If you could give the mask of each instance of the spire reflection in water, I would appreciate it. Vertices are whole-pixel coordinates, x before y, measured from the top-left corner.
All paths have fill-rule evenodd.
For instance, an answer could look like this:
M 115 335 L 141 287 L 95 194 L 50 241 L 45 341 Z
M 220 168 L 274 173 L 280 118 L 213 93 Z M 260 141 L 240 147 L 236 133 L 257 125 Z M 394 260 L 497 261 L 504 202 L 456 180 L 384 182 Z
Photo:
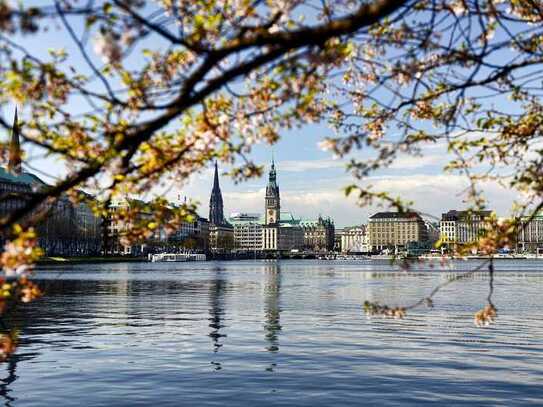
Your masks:
M 280 304 L 281 278 L 281 270 L 279 264 L 275 262 L 266 266 L 265 271 L 264 302 L 264 307 L 265 319 L 264 324 L 265 338 L 267 342 L 266 350 L 275 353 L 279 351 L 279 337 L 282 327 L 280 321 L 280 315 L 281 311 Z M 272 371 L 276 367 L 276 363 L 272 363 L 266 370 Z
M 4 405 L 8 407 L 13 405 L 11 404 L 18 399 L 10 395 L 11 391 L 10 385 L 19 377 L 16 375 L 16 371 L 18 359 L 17 355 L 15 355 L 6 362 L 6 366 L 7 374 L 4 378 L 0 379 L 0 396 L 5 400 Z
M 219 331 L 224 327 L 222 322 L 225 312 L 224 298 L 226 285 L 221 269 L 216 269 L 215 272 L 216 273 L 215 278 L 210 284 L 209 295 L 210 306 L 209 310 L 210 316 L 208 319 L 210 321 L 209 326 L 212 329 L 208 336 L 212 338 L 213 352 L 217 353 L 222 346 L 221 339 L 227 336 Z M 220 370 L 222 367 L 220 362 L 211 361 L 211 364 L 214 365 L 216 370 Z

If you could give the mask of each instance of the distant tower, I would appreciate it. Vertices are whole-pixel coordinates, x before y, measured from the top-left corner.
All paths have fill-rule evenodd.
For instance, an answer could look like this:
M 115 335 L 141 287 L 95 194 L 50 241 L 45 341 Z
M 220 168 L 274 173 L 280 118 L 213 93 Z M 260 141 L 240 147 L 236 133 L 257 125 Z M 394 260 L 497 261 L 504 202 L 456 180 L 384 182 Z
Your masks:
M 20 140 L 19 139 L 20 135 L 19 133 L 18 120 L 17 109 L 16 107 L 12 129 L 12 136 L 10 141 L 9 152 L 8 164 L 7 169 L 9 173 L 16 175 L 20 175 L 22 172 Z
M 214 181 L 210 199 L 209 210 L 209 222 L 213 225 L 221 225 L 225 223 L 223 209 L 223 201 L 221 192 L 219 184 L 219 180 L 217 162 L 215 162 L 215 166 Z
M 269 180 L 268 184 L 266 188 L 265 207 L 265 225 L 278 223 L 280 219 L 280 198 L 279 187 L 277 183 L 275 165 L 272 157 L 272 161 L 271 168 L 269 174 Z

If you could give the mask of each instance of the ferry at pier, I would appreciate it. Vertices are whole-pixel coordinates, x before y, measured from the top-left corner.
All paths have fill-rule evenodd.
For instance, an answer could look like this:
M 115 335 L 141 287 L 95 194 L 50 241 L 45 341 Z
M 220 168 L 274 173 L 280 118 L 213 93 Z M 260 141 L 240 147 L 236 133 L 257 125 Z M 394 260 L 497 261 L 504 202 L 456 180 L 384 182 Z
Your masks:
M 149 261 L 154 262 L 177 262 L 198 261 L 206 261 L 207 259 L 205 254 L 193 253 L 160 253 L 158 254 L 149 254 L 148 257 Z

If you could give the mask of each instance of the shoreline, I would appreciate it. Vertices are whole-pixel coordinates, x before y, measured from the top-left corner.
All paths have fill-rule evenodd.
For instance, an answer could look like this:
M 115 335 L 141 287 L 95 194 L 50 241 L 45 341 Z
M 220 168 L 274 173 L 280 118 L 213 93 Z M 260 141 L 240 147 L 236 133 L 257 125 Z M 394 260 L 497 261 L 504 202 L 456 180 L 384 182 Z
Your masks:
M 489 260 L 491 256 L 471 256 L 465 257 L 431 256 L 405 257 L 382 256 L 343 258 L 335 258 L 293 257 L 260 258 L 234 257 L 226 256 L 222 258 L 209 258 L 204 261 L 238 261 L 261 260 L 309 260 L 332 261 L 342 262 L 351 261 L 360 261 L 381 262 L 411 260 L 429 261 L 444 260 L 448 261 L 485 260 Z M 149 262 L 148 258 L 143 256 L 134 257 L 122 256 L 105 256 L 69 257 L 52 256 L 50 257 L 44 257 L 37 262 L 37 266 L 81 264 L 123 263 Z M 503 260 L 507 261 L 516 260 L 522 261 L 529 260 L 534 261 L 543 260 L 543 256 L 525 257 L 515 257 L 495 256 L 493 260 Z
M 111 263 L 134 262 L 146 262 L 148 261 L 146 257 L 136 257 L 114 256 L 106 256 L 74 257 L 48 256 L 40 259 L 37 263 L 38 266 L 46 265 L 77 264 L 90 264 Z

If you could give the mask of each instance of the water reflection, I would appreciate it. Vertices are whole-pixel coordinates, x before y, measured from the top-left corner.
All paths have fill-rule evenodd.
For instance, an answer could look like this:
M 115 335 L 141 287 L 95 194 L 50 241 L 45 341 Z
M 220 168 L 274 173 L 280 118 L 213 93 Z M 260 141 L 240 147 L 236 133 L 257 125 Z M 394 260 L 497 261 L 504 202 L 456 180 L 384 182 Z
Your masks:
M 12 391 L 9 386 L 19 377 L 16 374 L 17 363 L 19 359 L 17 355 L 16 355 L 6 362 L 7 372 L 7 377 L 0 379 L 0 395 L 5 401 L 4 405 L 10 407 L 14 404 L 11 404 L 18 399 L 10 395 Z
M 39 352 L 23 351 L 27 347 L 38 343 L 40 341 L 29 338 L 21 338 L 19 342 L 19 350 L 6 361 L 0 364 L 0 369 L 5 369 L 5 373 L 4 377 L 0 376 L 0 398 L 4 400 L 3 406 L 13 406 L 18 397 L 12 395 L 13 392 L 12 385 L 19 377 L 17 373 L 17 367 L 20 362 L 25 362 L 30 361 L 39 356 Z M 21 305 L 20 307 L 0 320 L 2 327 L 2 332 L 7 333 L 8 331 L 15 330 L 19 332 L 26 330 L 31 321 L 35 322 L 33 318 L 26 313 L 32 309 L 27 305 Z
M 476 275 L 440 292 L 434 309 L 416 309 L 404 321 L 366 320 L 360 309 L 363 300 L 411 302 L 425 295 L 436 285 L 455 275 L 455 271 L 399 273 L 396 269 L 379 266 L 368 272 L 360 272 L 360 266 L 342 263 L 294 262 L 255 262 L 221 262 L 221 270 L 214 264 L 150 264 L 94 267 L 78 266 L 58 279 L 44 282 L 48 294 L 43 299 L 24 307 L 21 319 L 12 325 L 21 327 L 21 345 L 15 358 L 0 366 L 0 402 L 10 406 L 75 405 L 202 405 L 252 406 L 259 404 L 310 406 L 359 405 L 361 397 L 368 405 L 419 406 L 434 400 L 434 405 L 507 405 L 513 398 L 526 405 L 541 405 L 540 380 L 543 375 L 543 331 L 541 294 L 543 272 L 514 271 L 514 263 L 506 263 L 510 269 L 496 275 L 496 302 L 501 312 L 497 324 L 489 329 L 478 330 L 471 324 L 473 312 L 479 309 L 488 291 L 487 275 Z
M 213 352 L 216 354 L 223 345 L 222 338 L 226 338 L 226 334 L 221 333 L 221 328 L 224 327 L 223 322 L 225 311 L 225 294 L 226 284 L 222 269 L 218 268 L 214 270 L 215 276 L 213 280 L 211 281 L 209 291 L 209 298 L 210 306 L 209 311 L 210 317 L 207 319 L 210 321 L 209 326 L 212 330 L 209 334 L 212 340 L 213 348 Z M 210 363 L 215 366 L 215 370 L 220 370 L 222 367 L 221 363 L 213 360 Z
M 280 318 L 281 309 L 280 304 L 281 284 L 282 274 L 279 264 L 274 262 L 266 266 L 264 270 L 265 275 L 264 296 L 264 311 L 265 319 L 264 324 L 265 338 L 268 344 L 266 348 L 267 351 L 275 353 L 279 351 L 279 335 L 282 328 Z M 276 362 L 272 362 L 265 370 L 272 371 L 276 368 Z

